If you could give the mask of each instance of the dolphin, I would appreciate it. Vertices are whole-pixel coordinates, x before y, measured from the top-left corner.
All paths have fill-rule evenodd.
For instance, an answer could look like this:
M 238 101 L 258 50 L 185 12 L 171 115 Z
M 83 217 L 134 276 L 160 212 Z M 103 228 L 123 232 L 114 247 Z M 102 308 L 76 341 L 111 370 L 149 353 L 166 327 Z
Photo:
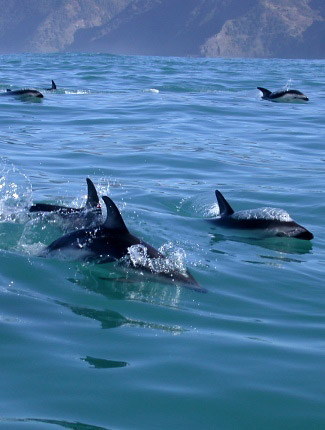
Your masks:
M 59 238 L 49 245 L 39 256 L 45 257 L 50 256 L 59 257 L 70 256 L 73 260 L 82 261 L 96 261 L 99 263 L 106 263 L 120 260 L 132 267 L 164 277 L 171 281 L 197 291 L 202 292 L 207 292 L 197 282 L 189 272 L 188 270 L 180 271 L 168 268 L 167 259 L 163 254 L 141 239 L 131 234 L 127 228 L 121 215 L 115 203 L 108 196 L 103 196 L 107 211 L 107 216 L 105 221 L 100 225 L 96 227 L 81 229 L 67 234 Z M 132 258 L 135 250 L 138 258 Z M 159 271 L 159 263 L 163 268 Z
M 223 227 L 235 229 L 251 230 L 256 232 L 260 232 L 265 237 L 288 237 L 307 240 L 313 239 L 313 234 L 293 220 L 288 213 L 281 209 L 271 208 L 262 208 L 250 210 L 246 210 L 235 212 L 223 196 L 219 190 L 215 191 L 220 211 L 220 218 L 217 218 L 210 220 L 214 223 Z
M 0 94 L 2 95 L 6 95 L 24 97 L 31 97 L 42 98 L 44 97 L 42 93 L 37 90 L 33 89 L 29 89 L 13 90 L 7 89 L 7 91 L 3 93 Z
M 52 87 L 51 85 L 51 88 L 46 88 L 47 91 L 50 91 L 58 89 L 57 88 L 56 84 L 55 83 L 53 79 L 51 82 Z
M 310 99 L 305 95 L 297 90 L 281 90 L 274 92 L 272 92 L 266 89 L 261 87 L 256 87 L 263 93 L 262 97 L 263 99 L 272 101 L 277 102 L 281 102 L 302 101 L 307 101 Z
M 33 205 L 29 208 L 29 212 L 53 212 L 60 216 L 64 220 L 69 222 L 69 224 L 77 226 L 89 227 L 93 224 L 97 224 L 100 222 L 102 215 L 101 207 L 96 189 L 92 181 L 88 178 L 86 178 L 88 190 L 88 195 L 86 203 L 84 207 L 80 208 L 69 207 L 42 203 L 38 203 Z

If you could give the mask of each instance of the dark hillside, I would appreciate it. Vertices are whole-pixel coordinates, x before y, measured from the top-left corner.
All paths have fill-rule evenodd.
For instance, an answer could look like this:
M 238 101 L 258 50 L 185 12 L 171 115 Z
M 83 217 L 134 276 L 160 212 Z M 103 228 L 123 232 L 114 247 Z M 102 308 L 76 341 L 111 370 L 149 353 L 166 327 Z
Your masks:
M 27 0 L 0 0 L 0 53 L 41 52 L 101 52 L 121 54 L 196 56 L 229 57 L 325 58 L 325 0 Z
M 218 1 L 214 0 L 205 0 L 201 1 L 195 0 L 176 0 L 150 1 L 138 0 L 133 2 L 112 21 L 98 29 L 78 31 L 74 43 L 70 48 L 77 51 L 81 50 L 117 53 L 147 55 L 200 55 L 200 47 L 210 36 L 221 29 L 226 19 L 233 19 L 241 16 L 246 10 L 254 5 L 257 0 L 247 0 L 243 2 L 239 0 Z

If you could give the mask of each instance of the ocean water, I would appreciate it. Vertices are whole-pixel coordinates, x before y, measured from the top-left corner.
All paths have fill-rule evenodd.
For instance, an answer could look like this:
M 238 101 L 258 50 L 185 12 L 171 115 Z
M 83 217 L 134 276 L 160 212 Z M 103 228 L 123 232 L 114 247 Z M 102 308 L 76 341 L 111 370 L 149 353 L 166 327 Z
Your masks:
M 35 101 L 0 95 L 0 317 L 1 343 L 0 366 L 0 428 L 11 430 L 51 430 L 58 429 L 91 430 L 211 429 L 316 430 L 325 429 L 325 311 L 324 166 L 325 61 L 172 58 L 69 54 L 33 55 L 1 55 L 0 90 L 34 87 L 44 92 L 44 99 Z M 86 176 L 92 179 L 101 195 L 109 195 L 118 206 L 130 231 L 166 253 L 176 267 L 186 266 L 207 293 L 202 294 L 132 270 L 123 271 L 115 264 L 97 265 L 37 256 L 41 249 L 63 234 L 63 225 L 53 217 L 29 216 L 28 207 L 37 201 L 82 207 L 86 198 Z M 315 235 L 312 242 L 285 238 L 256 238 L 246 232 L 231 232 L 215 226 L 206 220 L 219 214 L 214 190 L 219 189 L 236 211 L 265 207 L 281 208 Z M 311 100 L 307 103 L 274 103 L 262 100 L 257 85 L 273 90 L 288 87 L 304 92 Z M 42 89 L 50 87 L 53 78 L 58 86 L 54 93 Z

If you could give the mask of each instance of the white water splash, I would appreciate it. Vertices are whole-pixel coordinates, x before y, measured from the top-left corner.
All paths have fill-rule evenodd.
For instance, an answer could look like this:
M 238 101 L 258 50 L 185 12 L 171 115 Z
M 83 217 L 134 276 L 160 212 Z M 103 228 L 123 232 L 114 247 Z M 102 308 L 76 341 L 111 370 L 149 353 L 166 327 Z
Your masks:
M 286 90 L 290 90 L 291 86 L 292 86 L 293 82 L 292 78 L 289 78 L 286 84 L 283 89 Z
M 76 95 L 80 95 L 91 94 L 91 91 L 89 90 L 74 90 L 76 91 L 70 90 L 65 90 L 64 92 L 65 94 Z
M 134 267 L 142 267 L 149 270 L 154 273 L 166 273 L 166 274 L 177 271 L 178 273 L 186 275 L 186 268 L 185 261 L 186 255 L 184 250 L 180 248 L 175 247 L 172 243 L 167 243 L 162 246 L 159 250 L 164 256 L 159 258 L 149 258 L 147 249 L 143 244 L 134 245 L 128 248 L 130 263 Z
M 160 92 L 159 90 L 154 88 L 152 88 L 144 90 L 144 92 L 150 92 L 156 94 L 160 93 Z
M 220 209 L 218 204 L 216 203 L 212 205 L 212 206 L 207 209 L 207 213 L 204 214 L 205 216 L 216 217 L 220 215 Z
M 26 209 L 31 205 L 32 197 L 32 186 L 29 178 L 13 165 L 6 160 L 0 159 L 0 222 L 24 222 L 26 219 L 27 213 Z

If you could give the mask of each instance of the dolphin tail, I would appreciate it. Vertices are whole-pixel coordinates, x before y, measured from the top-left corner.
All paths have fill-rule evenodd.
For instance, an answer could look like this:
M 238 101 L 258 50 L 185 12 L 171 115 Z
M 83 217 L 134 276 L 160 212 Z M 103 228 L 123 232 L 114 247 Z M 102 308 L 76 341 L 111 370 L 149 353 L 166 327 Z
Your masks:
M 257 87 L 257 89 L 258 89 L 263 93 L 263 97 L 268 97 L 271 93 L 272 92 L 266 89 L 261 87 Z
M 216 190 L 215 192 L 218 202 L 220 212 L 220 216 L 223 217 L 229 216 L 233 214 L 234 212 L 234 211 L 226 200 L 223 196 L 220 191 Z
M 55 83 L 52 79 L 52 88 L 50 89 L 54 89 L 53 90 L 57 88 Z
M 88 195 L 87 199 L 86 206 L 87 209 L 98 208 L 100 207 L 100 204 L 97 192 L 95 187 L 92 181 L 88 178 L 86 178 L 88 189 Z

